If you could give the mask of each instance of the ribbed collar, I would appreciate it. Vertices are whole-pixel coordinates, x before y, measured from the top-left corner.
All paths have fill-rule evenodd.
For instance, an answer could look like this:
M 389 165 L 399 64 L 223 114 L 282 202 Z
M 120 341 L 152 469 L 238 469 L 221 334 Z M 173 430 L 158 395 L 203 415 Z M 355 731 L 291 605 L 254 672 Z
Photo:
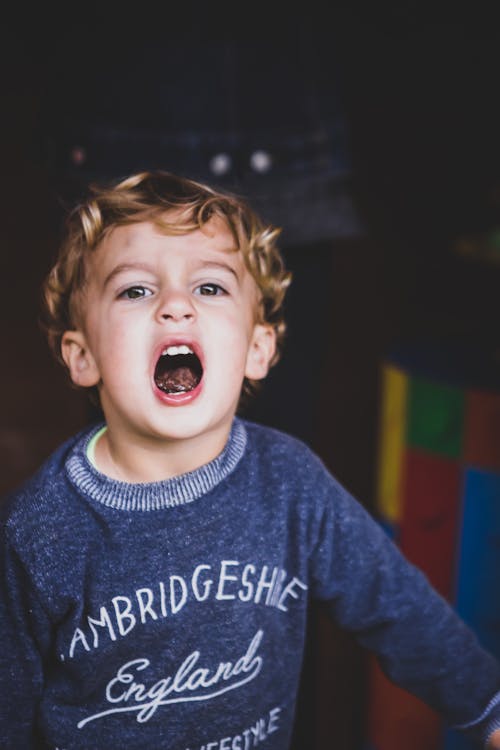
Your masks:
M 164 509 L 192 502 L 215 487 L 232 472 L 242 457 L 246 447 L 247 433 L 244 424 L 235 417 L 229 438 L 223 451 L 212 461 L 191 472 L 162 481 L 149 483 L 129 483 L 112 479 L 97 471 L 90 463 L 85 452 L 89 442 L 102 425 L 98 425 L 81 438 L 74 447 L 66 463 L 66 469 L 69 479 L 79 492 L 108 507 L 126 511 L 147 511 Z

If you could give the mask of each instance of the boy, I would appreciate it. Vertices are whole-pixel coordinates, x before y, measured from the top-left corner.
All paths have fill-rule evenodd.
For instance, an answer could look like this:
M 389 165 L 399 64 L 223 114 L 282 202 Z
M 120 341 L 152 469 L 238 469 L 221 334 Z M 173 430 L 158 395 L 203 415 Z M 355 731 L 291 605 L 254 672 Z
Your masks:
M 500 667 L 415 568 L 409 565 L 361 506 L 352 499 L 301 441 L 235 417 L 242 390 L 251 391 L 276 360 L 283 340 L 282 302 L 289 279 L 275 244 L 277 231 L 263 225 L 243 201 L 162 172 L 137 174 L 110 188 L 98 189 L 70 214 L 60 255 L 45 284 L 46 324 L 50 343 L 76 385 L 96 392 L 105 420 L 66 442 L 27 483 L 3 503 L 0 629 L 2 698 L 0 712 L 0 745 L 3 750 L 53 749 L 247 750 L 257 746 L 272 750 L 289 748 L 303 648 L 308 596 L 324 600 L 334 618 L 377 654 L 388 676 L 432 705 L 477 742 L 500 748 Z

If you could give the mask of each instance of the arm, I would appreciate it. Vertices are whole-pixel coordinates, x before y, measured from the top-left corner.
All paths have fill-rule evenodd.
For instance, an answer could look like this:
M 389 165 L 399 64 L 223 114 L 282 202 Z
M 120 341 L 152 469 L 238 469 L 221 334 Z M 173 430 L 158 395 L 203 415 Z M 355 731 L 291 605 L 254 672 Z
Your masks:
M 42 692 L 43 682 L 42 653 L 47 649 L 50 630 L 49 623 L 19 559 L 5 538 L 5 530 L 2 528 L 2 557 L 0 574 L 0 658 L 0 747 L 4 750 L 34 750 L 42 746 L 36 737 L 37 711 Z
M 408 562 L 366 511 L 342 489 L 334 485 L 331 498 L 325 502 L 322 518 L 318 525 L 316 546 L 311 557 L 317 597 L 326 601 L 333 618 L 343 627 L 354 633 L 361 644 L 376 655 L 382 668 L 391 680 L 418 697 L 440 713 L 448 723 L 484 745 L 491 732 L 500 726 L 500 666 L 495 658 L 481 647 L 475 636 L 450 606 L 431 586 L 423 574 Z M 498 742 L 494 734 L 489 742 Z

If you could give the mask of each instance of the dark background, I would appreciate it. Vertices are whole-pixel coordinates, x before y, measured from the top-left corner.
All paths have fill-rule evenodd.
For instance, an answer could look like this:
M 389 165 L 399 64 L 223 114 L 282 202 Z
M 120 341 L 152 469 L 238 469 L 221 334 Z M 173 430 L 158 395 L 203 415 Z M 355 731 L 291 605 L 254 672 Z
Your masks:
M 286 353 L 267 381 L 259 400 L 248 408 L 248 416 L 287 430 L 310 442 L 336 476 L 370 509 L 374 508 L 380 365 L 401 341 L 458 342 L 466 348 L 481 345 L 500 363 L 500 147 L 500 33 L 496 5 L 401 2 L 302 5 L 277 12 L 254 4 L 227 10 L 195 6 L 188 12 L 143 4 L 132 11 L 89 3 L 75 8 L 12 8 L 2 27 L 1 213 L 0 230 L 2 382 L 0 445 L 4 461 L 0 481 L 2 493 L 27 477 L 53 448 L 92 417 L 86 398 L 72 389 L 50 355 L 37 324 L 40 283 L 54 256 L 64 210 L 87 178 L 125 174 L 146 160 L 162 162 L 154 165 L 204 177 L 203 146 L 209 140 L 228 151 L 243 134 L 253 148 L 258 134 L 275 148 L 300 134 L 327 132 L 331 161 L 319 159 L 309 176 L 318 176 L 324 191 L 316 192 L 284 164 L 282 172 L 257 182 L 242 166 L 234 171 L 232 187 L 255 196 L 257 206 L 284 225 L 283 252 L 295 278 L 287 303 L 289 329 Z M 297 732 L 297 747 L 353 749 L 363 734 L 364 659 L 354 644 L 313 610 Z M 87 162 L 76 165 L 71 150 L 85 142 Z M 190 152 L 184 134 L 201 135 Z M 283 198 L 289 185 L 297 187 L 290 200 Z M 178 163 L 179 153 L 192 159 Z M 118 139 L 122 151 L 112 151 Z

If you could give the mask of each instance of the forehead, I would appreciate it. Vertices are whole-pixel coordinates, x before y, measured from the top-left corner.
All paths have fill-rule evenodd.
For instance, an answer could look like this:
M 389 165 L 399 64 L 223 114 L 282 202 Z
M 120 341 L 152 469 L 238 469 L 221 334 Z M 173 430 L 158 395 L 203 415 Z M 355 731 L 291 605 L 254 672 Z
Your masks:
M 221 217 L 213 217 L 201 227 L 184 233 L 175 233 L 151 221 L 139 222 L 112 228 L 89 257 L 92 270 L 96 270 L 96 266 L 107 265 L 120 258 L 137 255 L 150 258 L 169 250 L 181 250 L 186 257 L 193 261 L 211 255 L 224 254 L 233 256 L 233 262 L 238 263 L 243 261 L 242 254 L 239 250 L 236 239 L 226 222 Z M 165 221 L 176 226 L 175 216 L 170 213 L 164 216 Z

